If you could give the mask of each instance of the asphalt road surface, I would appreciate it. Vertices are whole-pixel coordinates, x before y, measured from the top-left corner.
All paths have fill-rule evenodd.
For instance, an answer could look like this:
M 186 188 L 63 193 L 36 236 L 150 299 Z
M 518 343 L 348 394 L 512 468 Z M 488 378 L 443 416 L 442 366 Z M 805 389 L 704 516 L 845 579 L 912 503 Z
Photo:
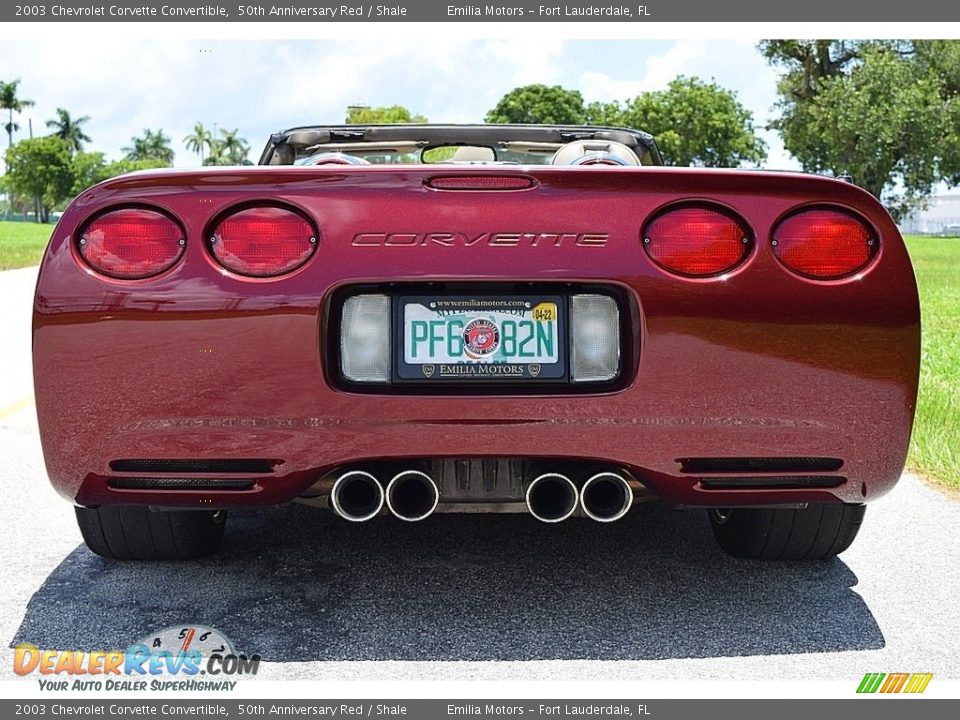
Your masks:
M 893 493 L 869 508 L 858 542 L 840 558 L 826 563 L 756 563 L 730 559 L 715 547 L 703 512 L 677 512 L 656 502 L 638 506 L 623 521 L 606 527 L 581 519 L 547 527 L 526 516 L 437 516 L 415 525 L 385 517 L 359 526 L 340 521 L 329 513 L 299 504 L 231 515 L 221 552 L 213 557 L 189 564 L 110 563 L 83 547 L 70 508 L 46 483 L 35 418 L 29 362 L 29 314 L 35 269 L 0 273 L 0 332 L 4 345 L 0 394 L 0 471 L 4 600 L 0 614 L 0 632 L 10 646 L 26 641 L 48 648 L 91 650 L 124 646 L 165 626 L 196 623 L 220 629 L 239 650 L 265 658 L 260 677 L 302 679 L 504 678 L 517 679 L 852 679 L 877 671 L 933 672 L 940 677 L 956 677 L 960 658 L 960 531 L 960 504 L 907 475 Z M 0 663 L 0 679 L 13 676 L 10 663 Z

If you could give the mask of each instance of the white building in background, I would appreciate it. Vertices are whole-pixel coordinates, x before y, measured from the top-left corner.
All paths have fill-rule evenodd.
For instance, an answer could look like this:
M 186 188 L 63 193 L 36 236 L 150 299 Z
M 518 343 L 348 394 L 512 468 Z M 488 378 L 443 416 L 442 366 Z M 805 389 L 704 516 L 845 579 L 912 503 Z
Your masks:
M 901 231 L 905 234 L 939 235 L 960 237 L 960 193 L 940 195 L 932 198 L 927 209 L 908 216 L 900 224 Z

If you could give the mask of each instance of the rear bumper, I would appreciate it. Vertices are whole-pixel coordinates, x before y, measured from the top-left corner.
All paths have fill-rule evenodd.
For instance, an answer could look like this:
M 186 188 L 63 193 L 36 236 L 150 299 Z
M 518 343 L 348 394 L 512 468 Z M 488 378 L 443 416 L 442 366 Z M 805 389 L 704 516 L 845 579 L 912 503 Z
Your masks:
M 640 356 L 629 386 L 612 393 L 582 395 L 393 395 L 348 393 L 334 388 L 325 375 L 323 364 L 323 301 L 306 311 L 179 313 L 158 318 L 154 313 L 71 314 L 67 323 L 41 318 L 35 338 L 37 397 L 44 450 L 51 481 L 61 494 L 77 504 L 128 503 L 196 507 L 243 507 L 286 502 L 335 470 L 390 459 L 417 461 L 430 458 L 499 457 L 586 460 L 623 467 L 664 500 L 691 505 L 749 505 L 824 501 L 865 502 L 889 490 L 902 472 L 912 424 L 916 328 L 706 322 L 704 318 L 643 318 Z M 134 490 L 111 487 L 111 478 L 144 475 L 113 470 L 110 463 L 125 458 L 257 458 L 271 461 L 268 472 L 240 473 L 254 484 L 241 490 Z M 813 473 L 843 479 L 831 488 L 714 488 L 704 479 L 746 475 L 741 472 L 682 472 L 681 458 L 819 457 L 843 460 L 839 469 Z M 215 472 L 196 477 L 223 477 Z

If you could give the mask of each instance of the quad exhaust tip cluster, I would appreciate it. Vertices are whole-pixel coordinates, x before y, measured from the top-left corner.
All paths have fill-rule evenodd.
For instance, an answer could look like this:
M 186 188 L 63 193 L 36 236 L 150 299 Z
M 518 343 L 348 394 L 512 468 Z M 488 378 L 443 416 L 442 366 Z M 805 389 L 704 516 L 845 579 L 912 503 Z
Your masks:
M 415 522 L 427 519 L 437 508 L 441 499 L 440 488 L 431 476 L 419 470 L 409 469 L 395 474 L 385 485 L 372 473 L 361 470 L 351 470 L 340 475 L 331 489 L 329 503 L 333 511 L 343 519 L 353 522 L 365 522 L 377 516 L 386 507 L 392 515 L 404 521 Z M 631 509 L 634 497 L 633 490 L 624 474 L 613 471 L 603 471 L 592 475 L 579 487 L 566 475 L 555 472 L 548 472 L 537 475 L 527 485 L 525 499 L 527 510 L 536 519 L 546 523 L 558 523 L 570 517 L 580 508 L 584 515 L 598 522 L 612 522 L 620 519 Z

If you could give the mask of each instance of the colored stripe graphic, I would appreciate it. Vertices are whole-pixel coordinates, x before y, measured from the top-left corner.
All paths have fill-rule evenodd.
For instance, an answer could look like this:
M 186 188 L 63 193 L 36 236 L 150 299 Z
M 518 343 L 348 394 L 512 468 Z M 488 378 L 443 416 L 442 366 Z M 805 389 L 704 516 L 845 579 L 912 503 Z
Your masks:
M 932 678 L 933 673 L 866 673 L 856 689 L 856 693 L 867 694 L 877 693 L 890 694 L 904 693 L 915 694 L 923 693 Z
M 909 673 L 890 673 L 882 691 L 880 692 L 893 693 L 899 693 L 909 677 Z
M 883 673 L 867 673 L 862 680 L 860 685 L 857 690 L 857 693 L 875 693 L 879 687 L 881 682 L 886 675 Z
M 932 678 L 932 673 L 916 673 L 911 676 L 911 679 L 904 692 L 909 693 L 923 693 Z

